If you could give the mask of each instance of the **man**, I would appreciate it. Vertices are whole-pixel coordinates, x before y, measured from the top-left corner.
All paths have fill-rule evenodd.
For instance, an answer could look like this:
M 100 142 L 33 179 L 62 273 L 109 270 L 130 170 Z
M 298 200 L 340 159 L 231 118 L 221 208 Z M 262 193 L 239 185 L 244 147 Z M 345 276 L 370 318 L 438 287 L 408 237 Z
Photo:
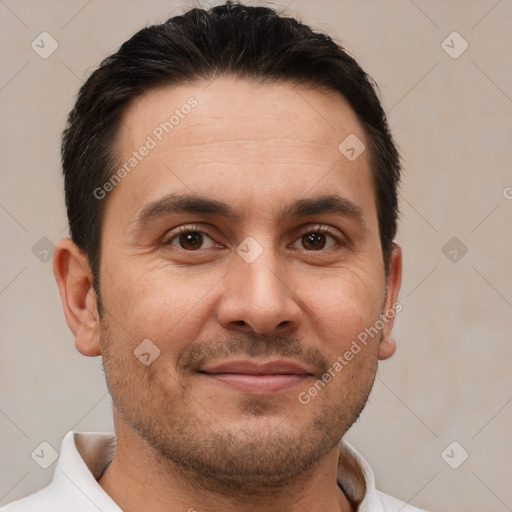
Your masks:
M 81 355 L 102 357 L 113 404 L 115 434 L 70 432 L 64 439 L 52 485 L 6 507 L 4 511 L 273 511 L 374 512 L 419 510 L 377 491 L 370 467 L 342 438 L 364 408 L 373 384 L 379 360 L 389 358 L 396 349 L 391 334 L 401 280 L 401 250 L 395 243 L 400 160 L 371 81 L 352 58 L 328 37 L 269 9 L 230 3 L 207 10 L 194 9 L 163 24 L 142 29 L 103 62 L 82 87 L 63 136 L 62 156 L 71 238 L 60 241 L 54 254 L 54 269 L 66 317 Z

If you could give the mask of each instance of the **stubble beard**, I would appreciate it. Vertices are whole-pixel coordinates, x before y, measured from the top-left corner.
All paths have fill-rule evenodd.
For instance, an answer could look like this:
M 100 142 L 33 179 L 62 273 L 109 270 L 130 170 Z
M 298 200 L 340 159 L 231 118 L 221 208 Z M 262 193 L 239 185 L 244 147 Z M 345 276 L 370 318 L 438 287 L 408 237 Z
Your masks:
M 125 423 L 149 446 L 155 457 L 170 474 L 178 475 L 195 487 L 223 495 L 242 498 L 248 496 L 253 499 L 264 492 L 265 496 L 281 492 L 283 487 L 308 476 L 325 455 L 335 447 L 365 407 L 374 381 L 378 361 L 369 354 L 364 368 L 357 369 L 345 379 L 344 387 L 327 385 L 313 403 L 315 414 L 307 410 L 308 406 L 284 397 L 245 396 L 240 399 L 240 415 L 248 418 L 243 427 L 228 424 L 215 418 L 200 401 L 186 378 L 177 384 L 171 392 L 158 383 L 167 381 L 157 372 L 146 372 L 135 358 L 119 357 L 114 349 L 115 337 L 104 320 L 100 329 L 105 373 L 114 408 Z M 310 416 L 308 422 L 297 427 L 286 417 L 297 409 Z M 367 375 L 364 383 L 359 377 L 356 383 L 352 377 L 361 371 Z

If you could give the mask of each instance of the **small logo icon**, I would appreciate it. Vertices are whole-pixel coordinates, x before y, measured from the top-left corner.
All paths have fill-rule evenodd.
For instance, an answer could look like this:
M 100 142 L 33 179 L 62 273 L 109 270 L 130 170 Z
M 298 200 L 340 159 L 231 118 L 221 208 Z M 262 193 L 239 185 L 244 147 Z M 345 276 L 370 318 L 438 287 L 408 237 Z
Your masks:
M 42 441 L 31 454 L 32 459 L 42 468 L 45 469 L 49 468 L 58 457 L 58 453 L 47 441 Z
M 52 259 L 55 247 L 52 241 L 46 237 L 42 237 L 32 248 L 32 252 L 41 262 L 46 263 Z
M 453 469 L 457 469 L 466 461 L 469 456 L 469 453 L 458 442 L 454 441 L 443 450 L 441 454 L 441 458 Z
M 57 42 L 49 33 L 44 31 L 40 34 L 32 41 L 31 46 L 32 48 L 41 58 L 46 59 L 50 57 L 56 50 L 59 46 Z
M 262 254 L 263 250 L 262 246 L 252 237 L 250 236 L 244 239 L 238 246 L 236 249 L 236 251 L 242 259 L 248 263 L 252 263 Z
M 354 134 L 350 134 L 339 144 L 338 149 L 349 161 L 355 161 L 365 150 L 365 146 L 363 142 Z
M 467 246 L 458 238 L 454 236 L 443 246 L 441 250 L 446 257 L 453 263 L 458 263 L 462 258 L 468 251 Z
M 150 365 L 160 356 L 160 350 L 150 339 L 146 339 L 138 345 L 134 351 L 134 355 L 146 366 Z
M 511 200 L 512 198 L 512 187 L 509 186 L 504 188 L 503 193 L 504 197 L 508 200 Z
M 456 59 L 462 55 L 466 51 L 469 46 L 468 42 L 457 32 L 455 31 L 451 33 L 442 41 L 441 46 L 444 51 L 453 59 Z

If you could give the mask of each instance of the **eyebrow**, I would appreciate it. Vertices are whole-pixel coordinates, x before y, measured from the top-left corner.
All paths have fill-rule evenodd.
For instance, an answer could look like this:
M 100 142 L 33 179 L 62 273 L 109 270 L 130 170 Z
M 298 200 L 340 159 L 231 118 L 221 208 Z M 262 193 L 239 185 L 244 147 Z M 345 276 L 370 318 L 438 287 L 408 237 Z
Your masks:
M 155 221 L 168 215 L 184 213 L 213 215 L 236 221 L 242 220 L 242 216 L 231 204 L 204 196 L 189 194 L 169 194 L 160 199 L 146 205 L 140 212 L 135 221 L 136 228 L 142 228 Z M 277 219 L 305 217 L 325 213 L 351 218 L 359 222 L 364 231 L 368 231 L 365 216 L 361 208 L 352 201 L 347 198 L 335 194 L 333 195 L 320 195 L 315 197 L 298 199 L 281 208 L 278 212 Z

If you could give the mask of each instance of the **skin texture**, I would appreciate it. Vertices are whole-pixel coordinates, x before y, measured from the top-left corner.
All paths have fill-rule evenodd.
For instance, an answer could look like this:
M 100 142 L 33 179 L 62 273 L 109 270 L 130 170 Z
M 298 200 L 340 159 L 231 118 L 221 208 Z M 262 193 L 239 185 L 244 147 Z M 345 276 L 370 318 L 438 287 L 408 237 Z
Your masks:
M 104 313 L 99 319 L 88 260 L 69 239 L 62 240 L 55 251 L 54 268 L 67 320 L 81 354 L 102 357 L 113 402 L 117 445 L 113 461 L 99 482 L 124 511 L 225 510 L 350 511 L 352 506 L 336 484 L 339 441 L 363 408 L 374 381 L 378 361 L 395 353 L 391 319 L 307 405 L 298 400 L 299 393 L 309 389 L 361 333 L 395 305 L 401 281 L 401 251 L 395 245 L 388 276 L 384 272 L 368 150 L 351 162 L 337 148 L 350 133 L 368 145 L 362 126 L 345 100 L 332 92 L 301 88 L 289 83 L 255 84 L 228 76 L 208 82 L 155 89 L 134 100 L 127 108 L 115 143 L 121 165 L 143 144 L 156 127 L 192 96 L 198 103 L 105 198 L 99 294 Z M 240 390 L 198 371 L 221 362 L 238 359 L 262 363 L 278 359 L 297 362 L 309 373 L 292 386 L 278 391 Z M 239 217 L 232 219 L 209 213 L 159 213 L 140 225 L 140 215 L 150 204 L 172 193 L 192 194 L 229 203 Z M 358 206 L 363 218 L 324 212 L 300 217 L 280 217 L 280 210 L 291 201 L 335 193 Z M 147 338 L 159 349 L 161 354 L 146 367 L 133 352 Z M 253 262 L 246 262 L 235 250 L 250 236 L 263 251 Z M 191 238 L 175 236 L 178 226 L 190 226 Z M 312 240 L 302 235 L 318 232 L 319 226 L 332 230 Z

